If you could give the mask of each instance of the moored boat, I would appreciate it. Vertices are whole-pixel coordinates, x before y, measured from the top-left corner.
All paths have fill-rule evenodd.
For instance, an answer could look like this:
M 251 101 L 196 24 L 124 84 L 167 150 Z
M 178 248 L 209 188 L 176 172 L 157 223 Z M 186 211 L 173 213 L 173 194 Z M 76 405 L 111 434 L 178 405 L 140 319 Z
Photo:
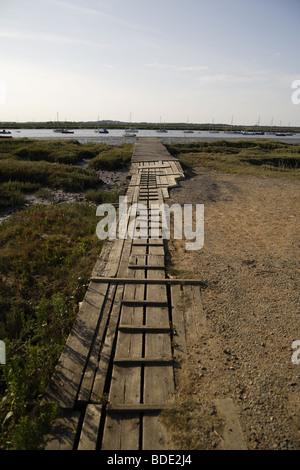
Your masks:
M 123 135 L 125 137 L 136 137 L 136 134 L 134 132 L 126 131 L 125 131 Z
M 110 132 L 106 129 L 98 129 L 94 131 L 97 133 L 103 134 L 107 134 Z

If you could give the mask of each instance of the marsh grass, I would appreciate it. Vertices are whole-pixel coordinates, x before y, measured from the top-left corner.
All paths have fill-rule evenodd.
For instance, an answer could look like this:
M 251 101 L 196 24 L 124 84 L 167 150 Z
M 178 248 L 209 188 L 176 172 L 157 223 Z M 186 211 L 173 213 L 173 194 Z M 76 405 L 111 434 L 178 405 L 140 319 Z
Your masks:
M 80 168 L 61 164 L 54 164 L 44 161 L 35 162 L 27 161 L 20 161 L 12 159 L 5 160 L 0 160 L 0 184 L 12 181 L 22 183 L 33 183 L 36 185 L 52 188 L 62 189 L 66 191 L 80 191 L 99 185 L 99 178 L 95 171 Z
M 34 449 L 39 447 L 43 435 L 58 412 L 56 405 L 40 403 L 77 313 L 79 304 L 83 299 L 93 266 L 101 250 L 102 242 L 96 237 L 96 204 L 104 202 L 116 203 L 119 195 L 118 189 L 104 191 L 96 166 L 86 169 L 78 166 L 78 162 L 97 158 L 105 170 L 128 165 L 133 147 L 123 147 L 119 150 L 106 145 L 93 143 L 82 145 L 75 141 L 37 141 L 26 139 L 9 139 L 0 142 L 0 206 L 5 207 L 23 204 L 26 193 L 34 193 L 53 202 L 53 189 L 83 193 L 87 203 L 34 205 L 20 212 L 16 212 L 0 223 L 0 339 L 5 342 L 7 354 L 6 365 L 0 367 L 0 449 Z M 103 153 L 103 158 L 98 157 Z
M 178 158 L 182 165 L 187 176 L 190 173 L 192 168 L 200 166 L 227 172 L 231 173 L 248 174 L 267 177 L 270 176 L 274 177 L 281 176 L 295 178 L 299 178 L 300 174 L 300 144 L 285 144 L 280 142 L 255 140 L 253 141 L 239 141 L 235 142 L 227 141 L 203 142 L 193 142 L 189 144 L 171 144 L 167 146 L 170 153 Z
M 40 438 L 53 418 L 56 414 L 56 406 L 41 405 L 41 398 L 46 388 L 70 330 L 78 310 L 78 303 L 83 299 L 90 274 L 103 244 L 96 236 L 95 228 L 98 221 L 95 215 L 95 206 L 85 203 L 54 205 L 36 205 L 26 210 L 16 213 L 0 224 L 0 338 L 5 342 L 7 350 L 7 362 L 3 367 L 0 385 L 0 449 L 25 449 L 38 447 Z
M 123 168 L 129 166 L 132 154 L 133 148 L 133 144 L 124 144 L 119 147 L 105 150 L 100 153 L 94 158 L 89 162 L 89 167 L 98 170 L 105 170 L 112 171 Z
M 101 184 L 97 170 L 104 170 L 111 171 L 128 166 L 132 155 L 133 146 L 128 144 L 116 147 L 100 143 L 91 143 L 81 144 L 74 140 L 61 141 L 55 140 L 44 141 L 25 139 L 5 139 L 0 141 L 0 207 L 14 207 L 24 203 L 24 193 L 41 189 L 59 189 L 69 192 L 84 192 L 92 189 L 96 191 Z M 84 160 L 89 162 L 89 168 L 82 168 L 77 165 Z

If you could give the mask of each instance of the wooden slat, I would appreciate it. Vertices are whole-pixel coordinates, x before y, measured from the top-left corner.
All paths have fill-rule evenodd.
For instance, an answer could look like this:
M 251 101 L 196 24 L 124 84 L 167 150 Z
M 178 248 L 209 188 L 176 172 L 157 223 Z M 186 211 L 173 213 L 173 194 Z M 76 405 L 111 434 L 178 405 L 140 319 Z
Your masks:
M 155 300 L 133 300 L 123 299 L 122 302 L 123 305 L 136 306 L 158 307 L 168 307 L 168 302 L 167 300 L 163 301 Z
M 78 316 L 77 316 L 63 352 L 59 360 L 44 398 L 46 400 L 55 402 L 62 408 L 68 408 L 73 409 L 75 404 L 79 388 L 96 330 L 102 310 L 108 288 L 108 284 L 100 284 L 96 283 L 90 285 L 81 306 Z
M 120 332 L 121 331 L 122 331 L 139 332 L 155 333 L 162 332 L 170 332 L 171 330 L 169 325 L 167 326 L 157 326 L 137 325 L 132 325 L 120 324 L 118 328 Z
M 93 403 L 98 403 L 102 401 L 103 397 L 104 389 L 107 373 L 111 358 L 113 348 L 113 344 L 115 339 L 116 329 L 119 318 L 120 313 L 122 296 L 123 296 L 124 286 L 118 285 L 111 313 L 110 319 L 107 330 L 103 347 L 101 353 L 100 358 L 96 372 L 91 395 L 90 401 Z
M 83 423 L 80 437 L 78 446 L 78 450 L 96 450 L 98 442 L 98 437 L 101 417 L 102 411 L 102 405 L 94 404 L 87 404 L 86 410 Z
M 175 347 L 175 358 L 179 351 L 180 352 L 186 354 L 187 350 L 186 339 L 185 327 L 184 316 L 184 306 L 182 302 L 182 292 L 179 284 L 171 286 L 171 293 L 172 315 L 172 323 Z M 181 358 L 181 356 L 178 357 Z
M 110 449 L 114 448 L 123 450 L 138 449 L 139 445 L 140 419 L 138 414 L 121 421 L 117 418 L 110 415 L 106 419 L 103 438 L 102 449 Z M 141 367 L 130 368 L 126 371 L 114 362 L 110 391 L 109 392 L 109 403 L 134 404 L 139 404 L 141 395 Z M 116 349 L 116 355 L 126 355 L 126 357 L 132 358 L 141 356 L 143 345 L 142 343 L 143 339 L 142 335 L 128 334 L 119 330 L 118 335 Z M 121 313 L 121 322 L 125 322 L 131 325 L 143 323 L 143 307 L 139 306 L 129 306 L 123 305 Z M 134 299 L 144 299 L 145 285 L 126 285 L 124 295 L 129 296 Z
M 127 366 L 128 365 L 134 366 L 137 365 L 148 365 L 146 366 L 156 365 L 157 367 L 161 365 L 164 366 L 169 364 L 173 364 L 173 359 L 170 355 L 165 357 L 161 355 L 157 355 L 159 356 L 137 357 L 115 357 L 113 361 L 114 363 L 115 364 Z
M 140 413 L 131 413 L 128 417 L 122 416 L 118 413 L 114 414 L 110 414 L 106 417 L 101 450 L 135 450 L 135 451 L 139 450 L 139 440 L 140 418 Z
M 247 450 L 246 442 L 245 441 L 240 423 L 239 417 L 235 406 L 231 398 L 222 398 L 216 400 L 216 406 L 218 410 L 223 418 L 225 422 L 224 424 L 222 444 L 223 450 Z
M 152 278 L 133 278 L 119 277 L 115 278 L 107 277 L 95 277 L 90 280 L 94 282 L 115 283 L 124 283 L 128 284 L 133 283 L 139 283 L 154 284 L 158 283 L 163 284 L 176 284 L 197 285 L 206 287 L 206 284 L 202 281 L 198 279 L 180 278 L 166 278 L 162 277 Z
M 202 303 L 200 287 L 199 286 L 183 285 L 183 294 L 186 301 L 186 306 L 185 310 L 186 320 L 189 325 L 193 328 L 196 334 L 199 334 L 205 328 L 206 324 L 206 318 L 203 307 Z
M 53 450 L 68 451 L 74 449 L 80 416 L 80 412 L 76 411 L 72 411 L 70 412 L 65 412 L 63 417 L 56 419 L 51 429 L 51 433 L 45 436 L 44 450 Z
M 173 365 L 171 364 L 162 367 L 152 366 L 145 366 L 144 375 L 144 404 L 163 403 L 169 403 L 172 399 L 174 392 Z M 167 438 L 167 434 L 158 417 L 148 416 L 143 416 L 143 450 L 164 449 Z M 164 334 L 159 334 L 155 335 L 145 334 L 145 357 L 148 358 L 155 354 L 164 357 L 172 356 L 171 341 L 170 335 Z M 146 324 L 149 326 L 164 324 L 169 321 L 169 312 L 167 307 L 160 308 L 150 307 L 146 307 Z M 147 298 L 151 298 L 164 301 L 167 301 L 167 291 L 165 285 L 147 285 Z M 155 272 L 150 274 L 158 275 Z
M 164 270 L 165 268 L 165 266 L 164 265 L 160 266 L 154 265 L 145 264 L 143 265 L 129 265 L 128 267 L 131 269 L 136 269 L 153 270 L 158 270 L 156 269 Z
M 114 297 L 116 290 L 116 284 L 110 286 L 107 295 L 100 323 L 93 343 L 90 350 L 90 354 L 84 374 L 78 395 L 77 400 L 79 402 L 88 402 L 90 397 L 91 392 L 95 375 L 98 365 L 101 348 L 104 343 L 105 328 L 106 329 L 109 317 L 112 307 Z
M 111 413 L 158 413 L 164 410 L 170 409 L 174 407 L 174 404 L 169 404 L 165 403 L 163 404 L 109 404 L 106 408 L 106 412 Z

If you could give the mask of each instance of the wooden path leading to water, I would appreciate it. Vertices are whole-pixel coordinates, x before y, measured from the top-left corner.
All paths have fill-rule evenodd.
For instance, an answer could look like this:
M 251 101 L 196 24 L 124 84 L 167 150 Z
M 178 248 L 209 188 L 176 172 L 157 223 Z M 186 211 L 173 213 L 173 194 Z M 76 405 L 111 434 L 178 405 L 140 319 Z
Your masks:
M 86 294 L 51 381 L 45 399 L 56 402 L 62 410 L 62 416 L 54 424 L 53 429 L 46 441 L 45 450 L 157 450 L 166 448 L 167 440 L 166 431 L 158 414 L 173 404 L 175 388 L 174 375 L 174 334 L 178 349 L 185 353 L 185 338 L 183 312 L 180 303 L 183 292 L 192 299 L 188 307 L 195 311 L 200 308 L 200 288 L 194 280 L 171 280 L 166 277 L 165 264 L 165 247 L 162 238 L 123 239 L 107 240 L 94 268 Z M 169 196 L 168 189 L 178 185 L 178 180 L 184 176 L 179 162 L 170 155 L 157 138 L 139 138 L 136 143 L 131 164 L 131 180 L 126 194 L 128 204 L 141 203 L 146 207 L 145 217 L 151 214 L 151 205 L 163 203 Z M 148 229 L 156 228 L 161 236 L 161 222 L 155 222 L 155 227 L 151 227 L 148 216 Z

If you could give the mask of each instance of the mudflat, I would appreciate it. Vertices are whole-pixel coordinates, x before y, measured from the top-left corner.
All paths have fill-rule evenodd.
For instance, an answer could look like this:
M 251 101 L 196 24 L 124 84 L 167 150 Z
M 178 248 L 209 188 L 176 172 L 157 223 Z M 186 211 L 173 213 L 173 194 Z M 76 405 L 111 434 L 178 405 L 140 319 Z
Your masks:
M 185 240 L 172 240 L 168 242 L 170 272 L 179 277 L 196 277 L 204 283 L 201 293 L 202 306 L 205 317 L 205 327 L 196 333 L 189 318 L 185 318 L 187 354 L 181 356 L 181 362 L 175 373 L 177 388 L 177 413 L 172 426 L 172 417 L 167 417 L 171 425 L 173 440 L 169 446 L 184 449 L 216 449 L 241 448 L 266 450 L 283 449 L 293 450 L 300 448 L 300 364 L 292 362 L 293 349 L 291 344 L 300 338 L 299 266 L 300 238 L 299 214 L 300 204 L 300 181 L 286 178 L 267 178 L 237 174 L 229 174 L 214 170 L 197 167 L 190 178 L 180 181 L 180 187 L 172 190 L 170 203 L 204 203 L 204 247 L 198 251 L 185 251 Z M 237 436 L 236 444 L 225 437 L 236 432 Z

